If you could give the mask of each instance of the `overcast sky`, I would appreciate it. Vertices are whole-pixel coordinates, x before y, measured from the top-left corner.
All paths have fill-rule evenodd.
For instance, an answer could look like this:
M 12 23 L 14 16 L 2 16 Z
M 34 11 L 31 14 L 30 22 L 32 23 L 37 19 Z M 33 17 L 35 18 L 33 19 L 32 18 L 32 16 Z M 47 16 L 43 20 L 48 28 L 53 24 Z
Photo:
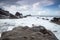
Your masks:
M 9 11 L 10 13 L 15 14 L 17 11 L 24 14 L 24 15 L 28 14 L 39 15 L 60 15 L 60 0 L 0 0 L 0 8 L 2 8 Z

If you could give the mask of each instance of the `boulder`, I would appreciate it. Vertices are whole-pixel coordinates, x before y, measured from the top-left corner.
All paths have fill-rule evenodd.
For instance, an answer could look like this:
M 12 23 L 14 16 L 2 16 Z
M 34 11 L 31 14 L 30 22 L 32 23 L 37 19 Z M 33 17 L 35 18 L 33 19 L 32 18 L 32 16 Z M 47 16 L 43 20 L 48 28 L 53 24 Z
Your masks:
M 45 19 L 48 20 L 50 19 Z
M 30 28 L 27 26 L 25 27 L 17 27 L 10 31 L 3 32 L 1 36 L 1 40 L 58 40 L 54 34 L 50 31 L 46 29 L 42 26 L 37 26 Z
M 44 20 L 45 20 L 45 18 L 41 18 Z
M 23 17 L 22 13 L 16 12 L 15 16 L 19 18 L 22 18 Z

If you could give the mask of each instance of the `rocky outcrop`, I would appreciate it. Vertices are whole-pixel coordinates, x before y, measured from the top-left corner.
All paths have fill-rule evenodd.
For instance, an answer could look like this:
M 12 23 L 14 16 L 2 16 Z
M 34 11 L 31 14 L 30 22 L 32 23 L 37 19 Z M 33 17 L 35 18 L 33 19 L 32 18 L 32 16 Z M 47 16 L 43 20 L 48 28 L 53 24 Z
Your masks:
M 0 19 L 13 19 L 22 18 L 26 18 L 27 17 L 32 15 L 30 14 L 25 16 L 24 17 L 22 13 L 16 12 L 16 14 L 14 15 L 10 13 L 8 12 L 10 11 L 6 11 L 0 8 Z
M 0 8 L 0 19 L 13 19 L 18 18 L 16 16 L 10 13 L 8 12 L 10 11 L 6 11 Z
M 58 40 L 56 37 L 51 31 L 47 30 L 42 26 L 35 26 L 31 28 L 27 27 L 29 26 L 21 27 L 22 26 L 18 27 L 17 27 L 10 31 L 4 32 L 3 32 L 1 36 L 1 40 Z
M 23 18 L 23 17 L 22 13 L 16 12 L 15 16 L 19 18 Z
M 28 15 L 22 16 L 25 18 L 33 15 L 30 14 Z
M 17 19 L 19 18 L 14 15 L 10 14 L 9 20 L 10 19 Z
M 55 17 L 50 21 L 60 25 L 60 18 L 57 18 Z

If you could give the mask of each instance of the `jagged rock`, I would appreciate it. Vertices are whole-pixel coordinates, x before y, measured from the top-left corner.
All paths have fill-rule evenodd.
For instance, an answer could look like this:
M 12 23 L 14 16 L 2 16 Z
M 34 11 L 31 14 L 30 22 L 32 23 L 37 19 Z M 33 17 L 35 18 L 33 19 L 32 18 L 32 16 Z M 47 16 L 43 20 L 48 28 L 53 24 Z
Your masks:
M 42 27 L 38 26 L 30 28 L 26 26 L 27 27 L 17 27 L 10 31 L 3 32 L 1 36 L 1 40 L 58 40 L 54 34 L 50 31 L 45 29 L 45 28 L 41 26 Z M 33 31 L 34 29 L 35 31 Z M 31 29 L 32 29 L 32 30 L 31 31 Z M 36 30 L 37 30 L 38 31 L 36 31 Z
M 41 18 L 44 20 L 45 20 L 45 18 Z
M 30 14 L 28 15 L 22 16 L 25 18 L 29 16 L 33 16 Z
M 1 15 L 0 13 L 0 19 L 6 19 L 10 17 L 3 15 Z
M 45 19 L 48 20 L 50 19 Z
M 55 17 L 50 21 L 60 25 L 60 18 L 57 18 Z
M 14 15 L 10 14 L 10 17 L 8 18 L 12 19 L 16 19 L 19 18 Z
M 31 14 L 27 15 L 25 16 L 31 16 Z
M 58 31 L 54 31 L 52 32 L 56 32 Z
M 17 17 L 10 13 L 8 12 L 10 11 L 6 11 L 0 8 L 0 19 L 12 19 L 17 18 Z
M 53 20 L 50 21 L 56 21 L 54 22 L 58 21 L 56 22 L 60 21 L 60 18 L 58 18 L 54 17 Z
M 22 13 L 16 12 L 15 16 L 19 17 L 17 18 L 22 18 L 23 17 Z
M 27 16 L 24 16 L 25 19 Z
M 1 8 L 0 8 L 1 11 L 3 9 Z

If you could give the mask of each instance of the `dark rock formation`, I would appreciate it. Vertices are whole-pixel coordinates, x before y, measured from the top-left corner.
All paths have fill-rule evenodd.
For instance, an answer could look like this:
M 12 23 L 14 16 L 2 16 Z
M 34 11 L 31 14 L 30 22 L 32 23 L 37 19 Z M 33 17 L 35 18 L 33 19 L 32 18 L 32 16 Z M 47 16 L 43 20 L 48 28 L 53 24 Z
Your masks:
M 22 13 L 16 12 L 15 16 L 19 18 L 23 18 L 23 17 Z
M 36 18 L 39 19 L 39 17 Z
M 0 19 L 13 19 L 17 18 L 17 17 L 10 13 L 8 12 L 10 11 L 6 11 L 0 8 Z
M 41 18 L 44 20 L 45 20 L 45 18 Z
M 59 32 L 57 31 L 52 31 L 55 32 Z
M 13 19 L 17 19 L 19 18 L 14 15 L 10 14 L 10 17 L 8 18 Z
M 50 19 L 45 19 L 48 20 Z
M 27 15 L 25 16 L 31 16 L 31 14 Z
M 17 27 L 10 31 L 4 32 L 3 32 L 1 36 L 1 40 L 58 40 L 54 34 L 50 31 L 45 29 L 43 26 L 37 26 L 30 28 L 27 26 L 25 27 Z
M 25 16 L 23 17 L 25 18 L 33 15 L 30 14 Z
M 50 21 L 60 25 L 60 18 L 57 18 L 55 17 Z

